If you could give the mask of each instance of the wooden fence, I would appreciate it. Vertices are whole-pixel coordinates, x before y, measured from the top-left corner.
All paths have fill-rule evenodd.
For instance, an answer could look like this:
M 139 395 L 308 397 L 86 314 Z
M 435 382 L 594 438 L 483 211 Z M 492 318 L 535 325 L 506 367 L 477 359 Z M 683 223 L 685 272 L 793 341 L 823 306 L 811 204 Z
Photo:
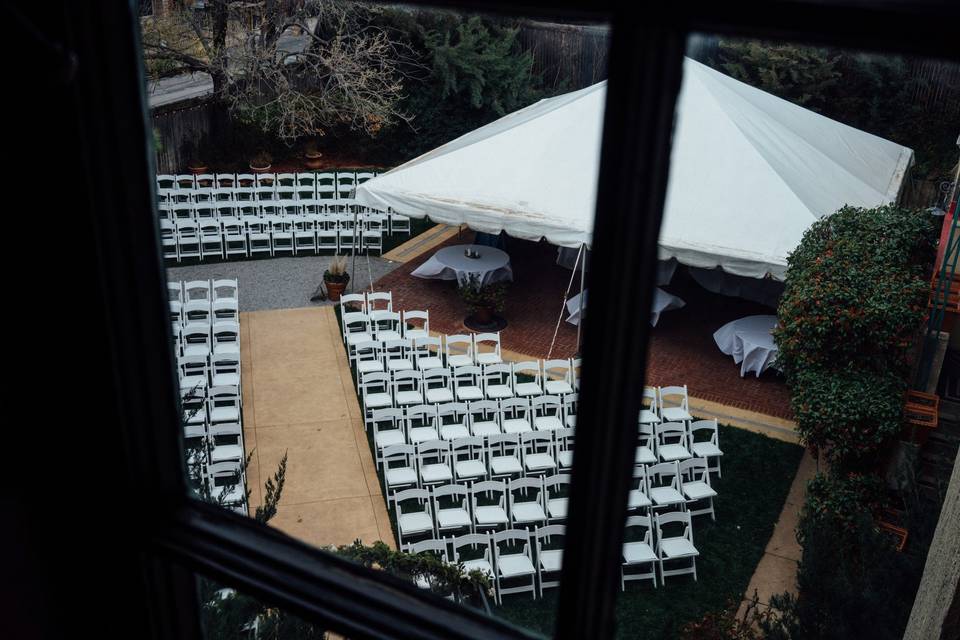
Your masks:
M 518 41 L 522 50 L 529 52 L 533 58 L 533 72 L 541 77 L 547 87 L 554 90 L 576 90 L 606 79 L 609 42 L 609 28 L 604 25 L 572 25 L 531 21 L 526 21 L 521 24 L 518 35 Z

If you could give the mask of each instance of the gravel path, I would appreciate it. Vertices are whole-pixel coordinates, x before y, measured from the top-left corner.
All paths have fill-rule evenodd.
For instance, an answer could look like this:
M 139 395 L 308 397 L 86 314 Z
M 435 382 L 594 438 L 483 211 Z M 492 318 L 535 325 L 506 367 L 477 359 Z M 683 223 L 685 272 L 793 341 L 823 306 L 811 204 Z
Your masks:
M 272 258 L 171 267 L 167 269 L 169 279 L 187 281 L 201 279 L 234 278 L 238 280 L 240 311 L 251 311 L 316 306 L 333 303 L 327 302 L 312 303 L 310 299 L 333 256 L 306 256 L 293 258 Z M 368 275 L 367 256 L 357 255 L 355 270 L 351 258 L 348 263 L 348 270 L 351 275 L 351 288 L 360 289 L 367 288 L 372 280 Z M 369 260 L 369 270 L 373 282 L 402 264 L 370 255 Z

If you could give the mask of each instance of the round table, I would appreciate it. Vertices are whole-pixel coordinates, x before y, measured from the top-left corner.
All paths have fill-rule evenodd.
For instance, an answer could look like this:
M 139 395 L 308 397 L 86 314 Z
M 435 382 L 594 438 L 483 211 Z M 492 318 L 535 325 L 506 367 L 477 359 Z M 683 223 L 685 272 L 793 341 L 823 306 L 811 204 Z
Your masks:
M 778 350 L 771 333 L 777 324 L 777 317 L 773 315 L 760 315 L 742 318 L 728 323 L 714 333 L 714 340 L 722 352 L 733 357 L 735 363 L 741 364 L 741 377 L 752 371 L 758 376 L 775 362 Z
M 509 255 L 505 252 L 494 247 L 478 245 L 453 245 L 439 250 L 429 259 L 410 274 L 414 276 L 427 279 L 457 280 L 461 285 L 466 281 L 468 274 L 479 274 L 482 285 L 506 280 L 513 281 Z M 470 258 L 465 255 L 467 249 L 480 253 L 479 258 Z
M 685 306 L 685 301 L 657 287 L 654 292 L 650 321 L 651 326 L 656 326 L 659 320 L 660 315 L 665 311 L 681 308 Z M 566 321 L 577 326 L 581 319 L 581 298 L 582 300 L 582 310 L 585 315 L 587 300 L 587 290 L 570 298 L 566 303 L 566 308 L 569 315 Z

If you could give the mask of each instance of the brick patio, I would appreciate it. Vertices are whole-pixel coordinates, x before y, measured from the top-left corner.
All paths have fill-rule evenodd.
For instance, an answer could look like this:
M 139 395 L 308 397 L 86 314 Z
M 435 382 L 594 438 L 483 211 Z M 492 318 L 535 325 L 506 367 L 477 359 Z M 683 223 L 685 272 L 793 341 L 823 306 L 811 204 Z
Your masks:
M 680 268 L 666 289 L 688 302 L 682 310 L 665 312 L 653 332 L 647 373 L 648 383 L 654 385 L 687 384 L 691 395 L 706 400 L 790 420 L 789 397 L 783 380 L 770 371 L 759 378 L 739 378 L 739 369 L 729 357 L 720 353 L 712 339 L 713 332 L 728 321 L 745 316 L 772 313 L 768 308 L 746 301 L 712 294 L 701 288 Z M 504 315 L 510 324 L 501 332 L 502 348 L 540 358 L 546 357 L 571 272 L 555 264 L 557 247 L 510 238 L 507 246 L 516 279 L 507 294 Z M 436 252 L 438 246 L 398 268 L 376 282 L 373 288 L 393 292 L 395 309 L 429 309 L 432 330 L 446 334 L 468 332 L 463 325 L 464 308 L 453 282 L 415 278 L 408 275 Z M 576 352 L 577 328 L 563 321 L 553 351 L 554 357 L 568 357 Z M 473 232 L 466 230 L 443 245 L 472 243 Z M 580 284 L 576 280 L 571 293 L 576 293 Z

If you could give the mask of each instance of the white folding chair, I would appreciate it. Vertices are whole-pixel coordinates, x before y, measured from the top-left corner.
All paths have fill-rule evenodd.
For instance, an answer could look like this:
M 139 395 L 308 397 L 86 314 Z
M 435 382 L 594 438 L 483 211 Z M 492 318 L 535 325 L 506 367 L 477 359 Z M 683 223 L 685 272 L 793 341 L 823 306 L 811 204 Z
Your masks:
M 392 383 L 394 402 L 395 406 L 402 407 L 407 407 L 413 405 L 419 405 L 424 403 L 423 390 L 423 381 L 421 372 L 413 370 L 399 370 L 393 372 L 393 383 Z
M 468 426 L 472 436 L 484 438 L 493 435 L 498 435 L 502 432 L 499 422 L 499 404 L 495 401 L 489 400 L 469 402 L 469 417 Z
M 639 423 L 648 425 L 657 424 L 661 422 L 658 403 L 658 395 L 655 388 L 644 386 L 642 393 L 642 407 L 640 411 L 638 419 Z
M 205 259 L 212 256 L 220 258 L 224 258 L 224 245 L 223 232 L 220 223 L 216 220 L 210 218 L 199 223 L 200 249 L 201 259 Z
M 430 336 L 420 336 L 412 339 L 413 345 L 415 365 L 417 369 L 422 370 L 441 368 L 445 366 L 442 359 L 442 345 L 441 338 Z
M 682 422 L 692 420 L 693 416 L 689 412 L 687 386 L 677 386 L 659 387 L 658 391 L 659 399 L 660 414 L 662 419 L 667 422 Z
M 385 367 L 381 350 L 381 344 L 375 340 L 356 343 L 349 357 L 357 372 L 358 379 L 362 374 L 377 372 L 385 372 Z
M 469 436 L 455 439 L 451 441 L 451 454 L 453 462 L 454 480 L 458 482 L 470 482 L 487 479 L 486 448 L 483 438 Z
M 384 484 L 384 495 L 389 496 L 391 491 L 395 491 L 417 486 L 418 477 L 415 466 L 415 447 L 410 444 L 387 445 L 382 451 L 380 459 L 382 476 Z
M 653 528 L 651 518 L 648 514 L 641 516 L 631 516 L 627 518 L 625 530 L 625 541 L 622 548 L 621 589 L 625 590 L 626 581 L 651 580 L 654 586 L 657 587 L 656 572 L 659 558 L 653 547 Z M 646 566 L 650 567 L 648 571 L 637 571 L 636 568 Z
M 402 321 L 403 337 L 416 341 L 421 338 L 429 336 L 429 312 L 418 310 L 406 310 L 402 312 Z
M 407 437 L 407 441 L 414 445 L 424 442 L 440 439 L 437 424 L 436 406 L 430 405 L 421 405 L 409 406 L 404 412 Z
M 241 424 L 237 423 L 212 423 L 209 428 L 208 433 L 211 445 L 209 452 L 210 463 L 215 463 L 231 461 L 242 462 L 244 458 L 244 450 Z
M 461 334 L 447 335 L 445 342 L 445 349 L 447 366 L 454 367 L 466 366 L 474 364 L 473 355 L 473 341 L 471 335 Z
M 246 507 L 246 482 L 243 465 L 235 461 L 228 461 L 208 465 L 207 472 L 210 497 L 216 503 L 226 507 Z
M 314 253 L 318 253 L 318 248 L 316 228 L 316 223 L 314 219 L 303 217 L 298 219 L 294 220 L 294 249 L 296 253 L 312 251 Z
M 485 397 L 490 400 L 499 400 L 513 397 L 513 373 L 512 366 L 507 363 L 501 363 L 499 364 L 487 365 L 483 367 L 483 384 Z
M 244 224 L 238 220 L 232 220 L 228 222 L 222 222 L 224 251 L 225 257 L 229 259 L 232 256 L 238 255 L 244 257 L 248 257 L 248 240 L 246 230 Z
M 202 256 L 198 224 L 194 221 L 190 220 L 182 220 L 176 222 L 178 255 L 180 259 L 187 258 L 201 258 Z
M 542 598 L 544 589 L 559 586 L 565 536 L 565 526 L 561 524 L 553 524 L 538 528 L 534 531 L 534 537 L 536 544 L 537 568 L 537 578 L 540 596 Z M 553 580 L 546 580 L 545 575 L 554 575 Z
M 494 434 L 487 437 L 488 454 L 487 459 L 489 467 L 488 476 L 492 479 L 508 479 L 523 474 L 523 465 L 521 461 L 520 443 L 519 434 Z
M 432 488 L 433 509 L 435 524 L 435 534 L 438 538 L 447 532 L 463 531 L 472 532 L 473 523 L 469 508 L 470 491 L 466 485 L 458 484 L 449 484 Z
M 638 437 L 637 446 L 635 452 L 635 465 L 649 465 L 656 464 L 659 460 L 656 450 L 656 439 L 653 424 L 644 424 L 638 424 Z
M 490 533 L 481 534 L 475 533 L 456 537 L 451 540 L 451 544 L 453 551 L 453 563 L 462 564 L 465 572 L 479 571 L 493 581 L 493 570 Z
M 689 436 L 690 451 L 695 457 L 707 459 L 708 463 L 713 462 L 710 466 L 710 471 L 717 473 L 718 477 L 722 477 L 720 462 L 723 453 L 719 447 L 719 435 L 717 419 L 694 421 L 690 423 Z M 702 438 L 705 433 L 708 438 Z
M 452 377 L 453 381 L 454 393 L 457 401 L 462 402 L 480 401 L 485 397 L 481 387 L 482 381 L 482 371 L 480 367 L 473 365 L 454 367 Z
M 544 389 L 546 393 L 553 395 L 563 395 L 570 394 L 574 392 L 572 380 L 573 376 L 571 365 L 569 360 L 561 359 L 551 359 L 543 361 L 544 385 Z
M 211 424 L 216 423 L 239 423 L 241 419 L 240 396 L 239 388 L 232 386 L 222 386 L 220 387 L 211 387 L 208 391 L 208 415 Z
M 210 356 L 210 363 L 211 385 L 216 387 L 227 386 L 240 387 L 241 381 L 241 368 L 239 354 L 222 353 L 216 354 Z
M 172 220 L 161 219 L 159 222 L 164 259 L 170 259 L 179 260 L 179 238 L 176 225 Z
M 269 222 L 263 219 L 258 218 L 246 219 L 246 228 L 248 252 L 251 257 L 257 254 L 265 253 L 272 256 L 272 245 Z
M 525 477 L 523 478 L 510 480 L 508 484 L 508 491 L 509 513 L 512 527 L 519 527 L 528 528 L 546 525 L 547 519 L 542 500 L 543 486 L 542 477 Z
M 502 431 L 506 434 L 518 434 L 533 431 L 531 419 L 532 416 L 528 398 L 508 398 L 500 401 L 499 409 L 500 417 L 499 421 Z
M 434 523 L 432 514 L 430 492 L 424 489 L 413 488 L 396 492 L 393 496 L 396 516 L 398 540 L 400 549 L 405 551 L 411 546 L 410 537 L 425 534 L 432 536 L 434 529 Z
M 568 470 L 572 468 L 573 452 L 575 434 L 575 430 L 569 427 L 565 427 L 554 432 L 555 446 L 555 457 L 559 470 Z
M 479 365 L 496 364 L 502 362 L 501 351 L 500 332 L 494 333 L 480 333 L 474 335 L 474 354 L 475 362 Z M 483 349 L 489 345 L 490 349 Z
M 539 361 L 522 361 L 513 364 L 513 387 L 515 395 L 522 397 L 528 397 L 542 394 L 543 390 L 541 382 L 542 376 Z
M 368 301 L 368 314 L 371 322 L 371 327 L 375 335 L 376 339 L 386 342 L 392 340 L 406 340 L 410 341 L 412 347 L 412 339 L 402 336 L 401 329 L 401 317 L 400 313 L 389 310 L 369 308 L 371 304 Z
M 215 320 L 212 327 L 213 343 L 213 353 L 218 355 L 221 354 L 235 354 L 239 357 L 240 349 L 240 326 L 238 322 L 231 320 Z
M 688 446 L 686 425 L 679 422 L 664 422 L 653 426 L 656 437 L 656 449 L 660 461 L 667 462 L 685 460 L 692 457 Z
M 498 603 L 502 604 L 503 595 L 530 591 L 533 599 L 537 599 L 536 580 L 537 572 L 532 560 L 530 540 L 530 533 L 525 530 L 510 529 L 502 532 L 495 532 L 492 537 L 494 556 L 496 591 Z M 520 582 L 517 586 L 504 586 L 505 581 Z M 529 577 L 529 584 L 525 581 Z
M 459 402 L 447 402 L 437 405 L 437 421 L 439 432 L 441 439 L 448 441 L 452 441 L 456 439 L 469 437 L 470 433 L 467 425 L 469 418 L 469 412 L 467 403 Z
M 634 467 L 633 482 L 628 495 L 628 511 L 640 511 L 647 512 L 652 505 L 648 492 L 647 475 L 645 466 L 640 465 Z
M 406 431 L 404 427 L 404 415 L 401 409 L 389 407 L 385 408 L 372 410 L 370 424 L 373 431 L 375 462 L 378 467 L 382 466 L 383 449 L 390 446 L 407 444 L 406 437 Z
M 553 454 L 553 437 L 551 432 L 532 431 L 520 433 L 520 441 L 523 467 L 526 475 L 540 475 L 557 470 L 557 464 Z
M 416 443 L 416 460 L 420 486 L 427 487 L 453 482 L 453 476 L 450 445 L 448 441 L 436 439 Z
M 410 340 L 401 338 L 397 338 L 383 341 L 380 341 L 381 347 L 381 352 L 386 370 L 392 373 L 404 371 L 412 371 L 415 369 L 413 356 L 412 344 Z
M 665 514 L 658 514 L 654 515 L 656 530 L 656 547 L 661 579 L 661 584 L 665 584 L 665 577 L 692 573 L 695 581 L 697 580 L 696 565 L 696 557 L 700 554 L 693 544 L 693 536 L 691 516 L 689 512 L 674 512 Z M 689 559 L 691 563 L 689 567 L 668 570 L 664 568 L 664 562 Z M 682 528 L 680 533 L 670 532 L 665 532 L 665 528 L 675 529 L 674 524 Z
M 568 498 L 567 496 L 570 483 L 570 474 L 559 473 L 544 477 L 544 502 L 545 510 L 549 522 L 561 522 L 565 520 L 567 515 Z
M 495 529 L 508 526 L 509 520 L 506 510 L 506 500 L 507 486 L 505 482 L 488 480 L 487 481 L 475 482 L 470 489 L 471 510 L 473 514 L 474 530 L 486 529 Z
M 693 516 L 709 514 L 715 522 L 715 515 L 713 499 L 717 494 L 711 485 L 708 464 L 706 458 L 692 458 L 678 463 L 682 481 L 682 491 L 687 500 L 687 511 Z M 704 507 L 697 508 L 692 507 L 697 503 L 705 503 Z
M 564 428 L 563 413 L 562 402 L 560 396 L 550 395 L 536 396 L 531 399 L 531 408 L 533 416 L 533 426 L 535 431 L 555 431 Z
M 578 392 L 563 395 L 563 411 L 564 425 L 568 428 L 576 428 L 577 422 Z
M 377 409 L 393 407 L 393 398 L 390 383 L 390 374 L 383 372 L 373 372 L 359 376 L 359 388 L 364 410 L 365 428 L 369 428 L 372 419 L 373 411 Z
M 651 508 L 655 509 L 676 507 L 681 510 L 685 509 L 686 498 L 682 490 L 682 481 L 679 470 L 678 462 L 669 462 L 652 465 L 646 468 L 647 490 L 652 503 Z

